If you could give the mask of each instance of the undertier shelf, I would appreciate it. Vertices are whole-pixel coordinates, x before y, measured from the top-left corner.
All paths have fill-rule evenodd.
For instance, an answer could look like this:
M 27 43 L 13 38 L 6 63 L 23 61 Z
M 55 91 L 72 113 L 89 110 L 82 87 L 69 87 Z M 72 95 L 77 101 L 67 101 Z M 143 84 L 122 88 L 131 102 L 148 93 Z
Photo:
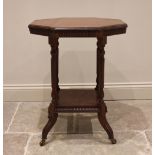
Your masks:
M 97 100 L 97 93 L 95 89 L 61 89 L 59 92 L 59 96 L 58 103 L 56 109 L 59 112 L 96 112 L 98 111 Z

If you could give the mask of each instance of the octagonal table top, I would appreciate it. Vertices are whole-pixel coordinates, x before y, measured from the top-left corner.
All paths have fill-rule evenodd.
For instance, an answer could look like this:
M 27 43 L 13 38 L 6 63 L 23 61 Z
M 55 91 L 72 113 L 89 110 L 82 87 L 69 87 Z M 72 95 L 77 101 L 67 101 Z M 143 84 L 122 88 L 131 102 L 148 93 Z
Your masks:
M 102 31 L 122 30 L 122 33 L 126 31 L 127 25 L 126 23 L 119 19 L 100 18 L 89 17 L 87 18 L 81 18 L 75 17 L 77 18 L 57 18 L 45 19 L 35 20 L 28 26 L 29 28 L 31 33 L 35 34 L 35 31 L 40 31 L 40 33 L 40 35 L 43 35 L 43 33 L 41 33 L 41 31 L 50 31 L 55 30 L 59 31 L 66 30 L 75 30 L 73 31 L 80 30 L 90 30 L 88 31 L 95 30 L 104 30 Z M 113 33 L 110 34 L 113 35 Z M 48 33 L 47 34 L 48 36 Z

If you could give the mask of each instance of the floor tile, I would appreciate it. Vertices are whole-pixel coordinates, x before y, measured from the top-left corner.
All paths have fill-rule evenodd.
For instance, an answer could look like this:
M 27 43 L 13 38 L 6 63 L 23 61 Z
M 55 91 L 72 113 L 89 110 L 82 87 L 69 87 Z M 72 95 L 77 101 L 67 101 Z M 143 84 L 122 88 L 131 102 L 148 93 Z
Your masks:
M 110 142 L 107 138 L 107 136 L 102 132 L 96 132 L 98 133 L 90 134 L 60 134 L 56 133 L 48 135 L 47 143 L 45 146 L 41 147 L 39 146 L 40 136 L 33 136 L 29 144 L 27 152 L 27 155 L 40 155 L 44 154 L 49 155 L 51 154 L 56 155 L 86 155 L 108 155 L 106 154 L 115 155 L 150 155 L 151 153 L 150 147 L 147 144 L 147 142 L 144 136 L 144 135 L 139 132 L 117 132 L 116 134 L 117 140 L 117 144 L 114 145 L 110 143 Z
M 25 134 L 4 134 L 4 142 L 3 142 L 4 144 L 3 149 L 4 155 L 24 155 L 24 151 L 25 151 L 24 149 L 27 143 L 28 138 L 29 136 Z
M 81 113 L 67 113 L 69 114 L 65 113 L 67 114 L 60 114 L 58 118 L 58 120 L 55 125 L 53 131 L 56 133 L 66 133 L 70 134 L 75 133 L 79 134 L 80 132 L 81 134 L 88 133 L 93 133 L 92 125 L 91 120 L 91 119 L 94 115 L 94 112 L 93 114 L 91 113 L 87 114 Z M 96 118 L 96 113 L 95 116 Z
M 115 130 L 125 130 L 123 131 L 130 130 L 142 130 L 151 129 L 151 109 L 152 109 L 151 105 L 151 101 L 144 100 L 138 101 L 134 100 L 136 101 L 130 100 L 132 101 L 116 101 L 106 102 L 107 108 L 108 108 L 107 119 L 114 131 Z M 98 121 L 97 117 L 91 120 L 92 122 L 93 130 L 96 131 L 101 131 L 102 128 Z
M 150 130 L 151 130 L 152 126 L 152 100 L 134 100 L 134 102 L 129 102 L 126 104 L 134 106 L 136 108 L 141 109 L 139 110 L 143 113 L 143 117 L 142 117 L 144 120 L 143 124 L 144 122 L 145 124 L 145 129 Z M 140 117 L 140 114 L 137 116 Z M 136 122 L 136 119 L 135 120 Z
M 25 102 L 21 104 L 17 112 L 13 122 L 11 126 L 9 131 L 12 132 L 34 132 L 32 133 L 42 132 L 43 127 L 44 127 L 48 120 L 48 109 L 49 103 L 45 102 Z M 52 129 L 51 132 L 66 133 L 67 131 L 71 133 L 73 133 L 75 132 L 73 128 L 73 122 L 76 117 L 75 118 L 75 114 L 69 113 L 71 114 L 65 113 L 62 114 L 60 113 L 56 123 Z
M 12 117 L 14 114 L 18 104 L 17 102 L 4 102 L 3 107 L 3 119 L 4 117 L 3 122 L 3 131 L 5 132 L 7 130 Z
M 25 102 L 21 104 L 14 118 L 14 120 L 11 126 L 9 131 L 14 132 L 41 132 L 41 131 L 43 127 L 47 121 L 48 107 L 49 103 L 45 102 Z

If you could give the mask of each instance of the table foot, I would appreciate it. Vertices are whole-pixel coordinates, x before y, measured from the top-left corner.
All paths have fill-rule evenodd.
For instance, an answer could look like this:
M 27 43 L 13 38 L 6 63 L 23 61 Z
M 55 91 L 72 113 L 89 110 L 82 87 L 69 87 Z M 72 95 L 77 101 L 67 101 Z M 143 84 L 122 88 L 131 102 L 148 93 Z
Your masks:
M 112 143 L 113 144 L 117 143 L 116 142 L 116 139 L 114 137 L 113 131 L 108 122 L 106 118 L 106 114 L 107 110 L 105 103 L 103 102 L 101 105 L 101 107 L 98 113 L 98 118 L 101 125 L 105 130 L 107 132 L 108 136 Z
M 45 144 L 46 139 L 42 139 L 40 143 L 39 142 L 40 146 L 44 146 Z
M 45 145 L 45 141 L 47 138 L 47 136 L 49 132 L 56 122 L 58 115 L 59 114 L 54 112 L 54 108 L 53 104 L 50 104 L 48 111 L 49 109 L 49 116 L 48 117 L 49 119 L 47 123 L 43 129 L 42 134 L 42 139 L 40 143 L 40 147 L 41 146 Z
M 110 139 L 112 144 L 116 144 L 117 143 L 116 139 L 112 138 L 114 139 Z

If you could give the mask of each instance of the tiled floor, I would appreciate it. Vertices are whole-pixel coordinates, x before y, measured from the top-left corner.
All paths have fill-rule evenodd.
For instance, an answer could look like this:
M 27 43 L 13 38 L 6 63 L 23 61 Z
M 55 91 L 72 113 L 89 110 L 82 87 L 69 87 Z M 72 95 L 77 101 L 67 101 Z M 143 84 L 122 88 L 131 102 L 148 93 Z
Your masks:
M 124 101 L 108 101 L 106 102 L 108 109 L 107 118 L 114 131 L 115 137 L 117 140 L 117 144 L 112 145 L 108 139 L 107 135 L 104 130 L 99 123 L 96 113 L 89 113 L 59 114 L 58 120 L 48 136 L 47 143 L 44 147 L 40 147 L 39 144 L 42 129 L 47 121 L 47 108 L 50 103 L 44 102 L 24 102 L 20 103 L 10 102 L 5 102 L 4 105 L 4 155 L 51 155 L 49 154 L 58 155 L 125 155 L 150 155 L 152 142 L 151 141 L 151 111 L 152 107 L 151 100 L 128 100 Z

